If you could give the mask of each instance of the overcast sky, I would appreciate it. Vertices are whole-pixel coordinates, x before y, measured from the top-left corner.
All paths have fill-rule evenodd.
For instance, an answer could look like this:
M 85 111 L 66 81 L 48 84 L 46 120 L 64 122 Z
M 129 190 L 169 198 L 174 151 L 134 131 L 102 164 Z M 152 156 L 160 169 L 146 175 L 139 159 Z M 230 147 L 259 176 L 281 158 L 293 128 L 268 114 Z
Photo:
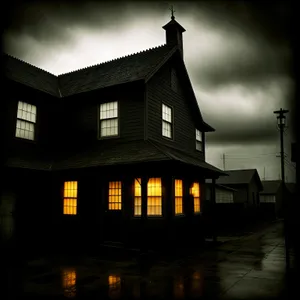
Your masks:
M 286 160 L 290 162 L 290 145 L 294 138 L 292 125 L 295 85 L 292 69 L 293 65 L 293 48 L 290 43 L 292 11 L 288 1 L 273 1 L 253 3 L 249 1 L 209 1 L 193 2 L 125 2 L 94 2 L 84 1 L 82 5 L 41 1 L 27 5 L 19 5 L 13 10 L 4 34 L 4 48 L 5 52 L 50 72 L 56 75 L 99 63 L 160 45 L 165 44 L 165 32 L 162 28 L 170 19 L 170 4 L 174 5 L 176 20 L 187 30 L 184 34 L 184 59 L 204 120 L 216 129 L 216 132 L 207 134 L 207 161 L 218 167 L 224 169 L 221 157 L 225 153 L 225 169 L 257 168 L 262 179 L 279 179 L 280 170 L 279 147 L 279 133 L 276 126 L 277 122 L 273 111 L 282 108 L 291 110 L 288 116 L 288 127 L 285 134 L 285 144 Z M 291 163 L 287 161 L 286 170 L 288 181 L 294 181 L 295 170 Z

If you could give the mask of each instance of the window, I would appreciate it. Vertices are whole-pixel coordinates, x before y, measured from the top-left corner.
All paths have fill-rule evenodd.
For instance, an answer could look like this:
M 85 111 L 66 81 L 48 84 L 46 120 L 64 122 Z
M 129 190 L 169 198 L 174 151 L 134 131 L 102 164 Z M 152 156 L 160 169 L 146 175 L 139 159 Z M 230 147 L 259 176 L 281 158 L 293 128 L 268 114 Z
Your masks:
M 176 178 L 175 183 L 175 215 L 178 215 L 183 214 L 183 193 L 182 180 L 177 180 Z
M 172 124 L 172 108 L 162 104 L 162 134 L 163 136 L 171 139 L 173 135 Z
M 122 201 L 121 200 L 121 181 L 116 181 L 112 182 L 109 182 L 109 188 L 108 205 L 108 209 L 111 210 L 121 210 Z
M 108 278 L 108 283 L 109 289 L 108 294 L 110 299 L 119 299 L 121 295 L 121 277 L 117 275 L 109 275 Z
M 162 193 L 161 178 L 150 178 L 148 182 L 147 193 L 148 193 L 148 197 L 147 201 L 148 201 L 147 209 L 147 213 L 148 215 L 161 216 L 162 214 Z
M 134 182 L 134 216 L 140 216 L 141 214 L 141 178 L 136 178 Z
M 202 138 L 202 134 L 197 128 L 196 130 L 196 150 L 201 151 L 203 151 L 203 145 Z
M 16 137 L 30 140 L 34 140 L 35 136 L 36 111 L 36 106 L 23 102 L 19 101 L 18 104 L 17 118 L 16 127 Z
M 190 189 L 190 195 L 192 195 L 194 200 L 194 211 L 195 213 L 199 213 L 200 211 L 200 190 L 199 183 L 196 182 L 195 181 Z
M 76 215 L 77 213 L 77 200 L 78 186 L 77 181 L 69 181 L 64 183 L 64 198 L 63 209 L 63 213 L 67 215 Z
M 147 189 L 147 195 L 148 193 L 147 202 L 147 215 L 150 216 L 161 216 L 162 214 L 162 190 L 161 179 L 159 178 L 150 178 L 148 182 Z M 134 216 L 141 216 L 141 179 L 139 178 L 135 179 L 134 186 Z
M 113 102 L 105 103 L 100 105 L 100 137 L 117 136 L 118 134 L 118 102 L 116 101 L 117 102 Z

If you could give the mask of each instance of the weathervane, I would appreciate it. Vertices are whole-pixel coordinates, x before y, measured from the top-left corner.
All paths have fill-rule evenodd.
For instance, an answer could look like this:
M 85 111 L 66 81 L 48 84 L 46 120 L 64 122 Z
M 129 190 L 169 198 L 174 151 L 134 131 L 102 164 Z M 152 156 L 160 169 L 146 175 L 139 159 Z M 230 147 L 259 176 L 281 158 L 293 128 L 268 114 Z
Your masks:
M 170 9 L 171 13 L 171 19 L 174 20 L 175 19 L 174 14 L 175 10 L 173 8 L 173 4 Z

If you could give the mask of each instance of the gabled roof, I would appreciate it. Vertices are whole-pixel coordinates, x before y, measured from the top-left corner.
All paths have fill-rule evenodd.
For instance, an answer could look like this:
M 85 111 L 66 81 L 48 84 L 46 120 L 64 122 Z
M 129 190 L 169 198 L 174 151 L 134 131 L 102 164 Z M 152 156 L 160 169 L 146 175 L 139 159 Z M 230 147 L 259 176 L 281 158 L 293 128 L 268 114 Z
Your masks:
M 149 74 L 153 73 L 162 63 L 176 51 L 177 47 L 171 47 L 167 45 L 163 45 L 143 51 L 115 59 L 99 64 L 56 76 L 46 71 L 7 54 L 4 54 L 4 73 L 6 77 L 12 80 L 45 92 L 57 97 L 66 97 L 74 94 L 86 92 L 106 87 L 139 80 L 145 80 Z
M 263 189 L 263 191 L 261 191 L 261 194 L 276 194 L 278 191 L 281 185 L 281 181 L 279 180 L 268 180 L 266 181 L 262 181 Z
M 145 80 L 149 74 L 153 72 L 169 57 L 176 51 L 177 47 L 171 47 L 167 45 L 163 45 L 158 47 L 153 48 L 137 53 L 119 58 L 93 66 L 60 75 L 58 77 L 60 89 L 63 96 L 69 96 L 75 94 L 89 91 L 106 87 L 125 83 L 140 80 Z
M 242 169 L 238 170 L 228 170 L 224 171 L 230 176 L 222 177 L 220 177 L 216 182 L 217 184 L 226 185 L 228 185 L 249 184 L 255 175 L 258 180 L 258 182 L 261 189 L 263 188 L 261 183 L 260 178 L 256 169 Z
M 56 76 L 48 72 L 7 54 L 3 54 L 4 71 L 4 75 L 9 79 L 41 91 L 42 91 L 57 97 L 60 97 L 57 78 Z
M 219 184 L 216 184 L 215 186 L 221 189 L 228 190 L 234 192 L 238 191 L 237 190 L 233 188 Z M 206 179 L 205 182 L 207 187 L 211 188 L 212 184 L 212 183 L 211 179 Z

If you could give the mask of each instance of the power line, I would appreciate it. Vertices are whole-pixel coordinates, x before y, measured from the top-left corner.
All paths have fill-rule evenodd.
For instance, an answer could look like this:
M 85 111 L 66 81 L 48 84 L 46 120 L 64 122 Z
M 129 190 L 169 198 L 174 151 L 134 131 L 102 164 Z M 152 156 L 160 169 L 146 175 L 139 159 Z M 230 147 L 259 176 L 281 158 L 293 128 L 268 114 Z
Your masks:
M 272 153 L 268 153 L 254 154 L 257 156 L 273 155 L 280 153 L 278 152 L 274 152 Z M 242 154 L 236 154 L 230 155 L 232 154 L 226 154 L 226 157 L 238 157 L 238 155 L 244 155 Z

